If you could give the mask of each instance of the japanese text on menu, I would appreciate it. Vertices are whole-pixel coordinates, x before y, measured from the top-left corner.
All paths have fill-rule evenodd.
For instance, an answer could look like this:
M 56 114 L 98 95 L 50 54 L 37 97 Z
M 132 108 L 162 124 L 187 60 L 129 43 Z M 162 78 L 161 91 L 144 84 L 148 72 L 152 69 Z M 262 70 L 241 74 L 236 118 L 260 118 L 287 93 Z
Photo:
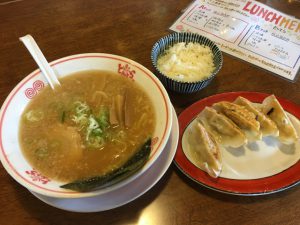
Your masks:
M 208 37 L 218 44 L 222 51 L 230 54 L 268 70 L 290 80 L 294 80 L 300 66 L 300 22 L 299 20 L 275 10 L 263 4 L 254 1 L 240 0 L 233 1 L 225 0 L 197 0 L 187 8 L 183 14 L 179 18 L 169 29 L 179 32 L 195 32 Z

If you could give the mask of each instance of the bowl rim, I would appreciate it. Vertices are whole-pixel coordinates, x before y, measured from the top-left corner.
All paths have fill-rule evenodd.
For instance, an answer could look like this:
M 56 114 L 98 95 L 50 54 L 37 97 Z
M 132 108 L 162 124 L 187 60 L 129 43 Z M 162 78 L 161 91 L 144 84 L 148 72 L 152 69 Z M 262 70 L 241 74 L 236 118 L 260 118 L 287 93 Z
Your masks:
M 222 52 L 215 42 L 214 42 L 210 39 L 202 35 L 196 33 L 188 32 L 174 32 L 172 33 L 162 37 L 157 41 L 155 43 L 152 48 L 151 53 L 151 61 L 153 66 L 161 76 L 175 82 L 177 82 L 184 85 L 193 84 L 197 84 L 208 81 L 214 78 L 220 70 L 222 68 L 223 62 L 223 56 Z M 191 37 L 196 37 L 204 39 L 206 43 L 207 42 L 211 44 L 213 48 L 216 48 L 216 53 L 220 55 L 220 62 L 217 66 L 215 70 L 211 75 L 204 79 L 196 81 L 183 81 L 177 80 L 166 75 L 162 72 L 161 72 L 157 66 L 157 59 L 155 62 L 154 58 L 154 54 L 155 48 L 161 40 L 162 41 L 168 39 L 172 37 L 176 37 L 176 34 L 179 38 L 179 36 L 183 36 L 184 38 Z M 179 40 L 175 40 L 173 44 L 179 43 Z M 199 43 L 192 41 L 188 41 L 194 43 Z M 208 46 L 207 44 L 204 45 Z
M 138 178 L 141 175 L 147 170 L 148 170 L 160 155 L 164 148 L 169 138 L 172 126 L 172 105 L 167 92 L 162 84 L 156 76 L 148 69 L 139 63 L 123 56 L 105 53 L 83 53 L 60 58 L 51 62 L 50 65 L 53 66 L 73 60 L 88 58 L 105 58 L 122 61 L 131 65 L 141 70 L 142 73 L 146 74 L 148 78 L 154 82 L 161 94 L 165 103 L 166 111 L 166 125 L 161 139 L 157 147 L 151 157 L 141 170 L 122 181 L 106 188 L 96 190 L 89 192 L 78 192 L 69 190 L 63 191 L 56 191 L 49 188 L 43 188 L 24 178 L 10 162 L 5 152 L 2 140 L 3 138 L 3 123 L 6 111 L 11 101 L 24 85 L 30 80 L 41 73 L 40 69 L 37 69 L 25 76 L 10 92 L 3 103 L 0 110 L 0 159 L 3 166 L 7 172 L 11 177 L 24 187 L 42 195 L 59 198 L 79 198 L 96 196 L 116 189 L 127 184 L 131 181 Z M 22 153 L 21 153 L 26 161 L 28 162 Z

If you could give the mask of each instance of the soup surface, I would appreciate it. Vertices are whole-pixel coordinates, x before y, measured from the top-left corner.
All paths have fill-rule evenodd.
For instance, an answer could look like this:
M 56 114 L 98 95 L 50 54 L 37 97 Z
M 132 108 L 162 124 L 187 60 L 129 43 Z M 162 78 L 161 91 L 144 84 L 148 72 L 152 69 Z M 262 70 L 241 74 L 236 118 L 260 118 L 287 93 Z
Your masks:
M 134 81 L 117 74 L 105 71 L 92 70 L 72 74 L 61 79 L 61 86 L 54 90 L 47 86 L 31 101 L 22 114 L 19 137 L 23 153 L 33 168 L 52 179 L 67 182 L 105 174 L 121 166 L 143 145 L 147 138 L 152 137 L 155 127 L 155 112 L 151 101 L 145 92 Z

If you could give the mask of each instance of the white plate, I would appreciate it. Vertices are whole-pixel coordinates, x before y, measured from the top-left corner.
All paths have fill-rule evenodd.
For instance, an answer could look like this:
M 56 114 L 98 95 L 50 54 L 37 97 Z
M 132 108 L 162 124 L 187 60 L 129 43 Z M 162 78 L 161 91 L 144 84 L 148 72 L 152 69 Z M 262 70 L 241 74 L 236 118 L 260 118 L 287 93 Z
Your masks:
M 169 167 L 174 157 L 177 147 L 179 132 L 178 122 L 176 114 L 173 108 L 173 117 L 172 128 L 171 132 L 170 137 L 165 148 L 157 160 L 143 175 L 136 179 L 126 185 L 112 191 L 94 197 L 66 199 L 49 197 L 33 192 L 31 192 L 32 194 L 42 201 L 54 207 L 69 211 L 78 212 L 96 212 L 103 211 L 119 207 L 128 203 L 134 200 L 142 195 L 155 185 L 161 178 L 165 173 Z
M 281 172 L 289 168 L 299 161 L 300 157 L 300 139 L 291 145 L 284 145 L 276 137 L 264 137 L 263 139 L 255 142 L 248 143 L 247 145 L 237 148 L 226 147 L 221 147 L 223 167 L 219 177 L 238 180 L 244 180 L 257 179 L 272 176 Z M 191 129 L 192 125 L 198 121 L 195 118 L 186 129 L 183 135 L 182 142 L 182 147 L 186 156 L 194 165 L 198 167 L 196 158 L 191 150 L 187 140 L 188 136 L 187 130 Z M 300 136 L 300 121 L 294 116 L 288 113 L 287 113 L 299 136 Z
M 215 179 L 211 177 L 195 165 L 186 145 L 184 135 L 186 130 L 200 112 L 207 106 L 212 106 L 214 103 L 222 101 L 234 101 L 239 95 L 255 103 L 260 103 L 270 94 L 253 92 L 228 92 L 210 96 L 195 103 L 182 112 L 179 117 L 180 134 L 178 148 L 175 158 L 175 162 L 179 169 L 191 179 L 208 188 L 225 193 L 237 195 L 261 195 L 274 193 L 285 190 L 300 183 L 300 140 L 296 141 L 293 145 L 285 145 L 279 142 L 277 138 L 266 137 L 261 140 L 249 144 L 239 149 L 227 148 L 222 150 L 223 164 L 222 171 L 219 177 Z M 289 116 L 299 134 L 300 134 L 300 106 L 282 98 L 276 97 Z

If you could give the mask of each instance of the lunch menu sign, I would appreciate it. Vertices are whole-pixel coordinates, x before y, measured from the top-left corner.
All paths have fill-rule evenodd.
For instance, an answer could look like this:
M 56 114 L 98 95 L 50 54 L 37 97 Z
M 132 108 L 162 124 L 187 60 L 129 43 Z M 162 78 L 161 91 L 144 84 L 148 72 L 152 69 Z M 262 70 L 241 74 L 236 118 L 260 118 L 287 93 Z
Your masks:
M 191 4 L 170 28 L 172 30 L 178 32 L 194 32 L 207 37 L 214 41 L 220 47 L 222 51 L 256 65 L 281 76 L 291 81 L 295 79 L 300 66 L 300 20 L 285 14 L 263 4 L 255 1 L 241 0 L 229 1 L 231 0 L 196 0 Z

